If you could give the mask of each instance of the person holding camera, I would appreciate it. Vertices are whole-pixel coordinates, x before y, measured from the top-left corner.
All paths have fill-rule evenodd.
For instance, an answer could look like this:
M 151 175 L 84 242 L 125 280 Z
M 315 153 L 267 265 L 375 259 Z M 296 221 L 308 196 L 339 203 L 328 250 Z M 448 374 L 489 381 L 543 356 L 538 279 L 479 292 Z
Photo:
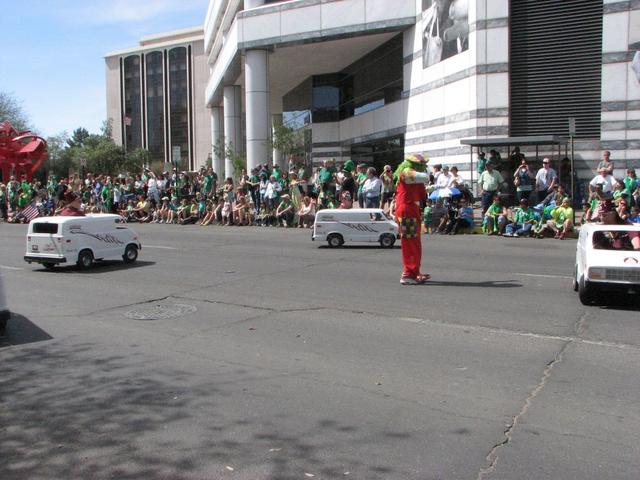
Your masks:
M 534 175 L 524 156 L 522 156 L 520 160 L 520 164 L 514 172 L 513 182 L 516 189 L 516 195 L 518 203 L 523 199 L 529 200 L 533 189 L 532 182 Z

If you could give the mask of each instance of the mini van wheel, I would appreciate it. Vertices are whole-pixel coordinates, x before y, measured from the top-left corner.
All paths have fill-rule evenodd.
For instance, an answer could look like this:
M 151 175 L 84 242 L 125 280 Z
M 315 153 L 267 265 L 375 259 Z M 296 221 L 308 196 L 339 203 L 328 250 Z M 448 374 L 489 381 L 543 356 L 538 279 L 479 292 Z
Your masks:
M 579 284 L 577 274 L 577 265 L 576 265 L 573 278 L 573 290 L 576 292 L 580 291 L 579 290 Z
M 385 234 L 381 235 L 379 240 L 380 244 L 383 248 L 391 248 L 395 243 L 395 238 L 393 235 L 389 234 Z
M 131 244 L 126 247 L 123 257 L 123 259 L 125 263 L 132 263 L 136 261 L 138 256 L 138 249 L 136 245 Z
M 79 254 L 77 264 L 80 269 L 84 270 L 88 269 L 92 266 L 94 258 L 92 252 L 89 250 L 82 250 Z
M 335 234 L 330 234 L 327 238 L 327 240 L 329 247 L 334 248 L 340 247 L 344 242 L 343 238 L 340 234 L 334 233 Z

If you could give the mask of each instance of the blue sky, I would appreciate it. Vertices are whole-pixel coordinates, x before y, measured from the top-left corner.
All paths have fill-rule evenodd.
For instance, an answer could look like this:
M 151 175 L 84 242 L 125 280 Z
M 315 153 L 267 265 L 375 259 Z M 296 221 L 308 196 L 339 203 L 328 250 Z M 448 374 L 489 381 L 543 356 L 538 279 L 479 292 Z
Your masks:
M 96 133 L 106 116 L 106 99 L 104 55 L 112 51 L 136 46 L 141 36 L 204 24 L 208 0 L 62 0 L 17 0 L 7 2 L 11 5 L 0 17 L 0 37 L 2 44 L 0 51 L 0 91 L 11 93 L 20 100 L 34 127 L 44 136 L 54 135 L 66 130 L 69 134 L 77 127 L 82 126 Z M 1 0 L 2 5 L 9 0 Z

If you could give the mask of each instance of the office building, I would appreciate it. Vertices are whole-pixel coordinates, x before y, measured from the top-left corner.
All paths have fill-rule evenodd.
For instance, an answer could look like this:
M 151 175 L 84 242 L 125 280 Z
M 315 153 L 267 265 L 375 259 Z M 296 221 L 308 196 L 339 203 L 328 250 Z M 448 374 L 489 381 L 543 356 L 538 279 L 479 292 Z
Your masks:
M 107 82 L 107 115 L 112 124 L 113 139 L 119 145 L 123 145 L 127 151 L 143 148 L 149 151 L 152 162 L 170 162 L 185 170 L 192 170 L 206 164 L 211 154 L 210 113 L 205 106 L 204 92 L 209 77 L 204 50 L 204 31 L 199 27 L 143 37 L 137 47 L 110 53 L 105 57 Z
M 640 41 L 640 5 L 637 1 L 593 0 L 307 0 L 278 1 L 252 0 L 211 0 L 205 20 L 204 44 L 209 73 L 204 101 L 210 110 L 212 143 L 226 142 L 244 153 L 249 168 L 266 161 L 284 162 L 278 152 L 271 152 L 268 140 L 273 124 L 281 121 L 310 131 L 309 160 L 318 165 L 327 157 L 380 165 L 397 163 L 408 152 L 426 152 L 434 163 L 457 164 L 464 178 L 470 180 L 474 171 L 468 148 L 459 141 L 468 138 L 569 136 L 569 118 L 575 119 L 575 167 L 582 178 L 590 177 L 603 150 L 610 150 L 618 168 L 635 165 L 640 155 L 640 83 L 632 61 Z M 549 153 L 557 163 L 569 150 L 544 152 L 544 146 L 537 154 Z M 217 171 L 225 170 L 225 159 L 213 155 Z M 529 158 L 536 160 L 535 150 L 523 148 Z M 504 159 L 510 153 L 503 146 L 498 151 Z

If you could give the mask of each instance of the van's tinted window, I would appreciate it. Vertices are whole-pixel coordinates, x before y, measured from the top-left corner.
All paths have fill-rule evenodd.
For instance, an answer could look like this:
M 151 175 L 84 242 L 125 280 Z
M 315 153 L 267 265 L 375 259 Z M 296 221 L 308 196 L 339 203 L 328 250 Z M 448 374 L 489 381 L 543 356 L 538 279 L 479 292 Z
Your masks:
M 56 234 L 58 231 L 58 223 L 47 223 L 41 222 L 43 223 L 33 223 L 33 234 Z

